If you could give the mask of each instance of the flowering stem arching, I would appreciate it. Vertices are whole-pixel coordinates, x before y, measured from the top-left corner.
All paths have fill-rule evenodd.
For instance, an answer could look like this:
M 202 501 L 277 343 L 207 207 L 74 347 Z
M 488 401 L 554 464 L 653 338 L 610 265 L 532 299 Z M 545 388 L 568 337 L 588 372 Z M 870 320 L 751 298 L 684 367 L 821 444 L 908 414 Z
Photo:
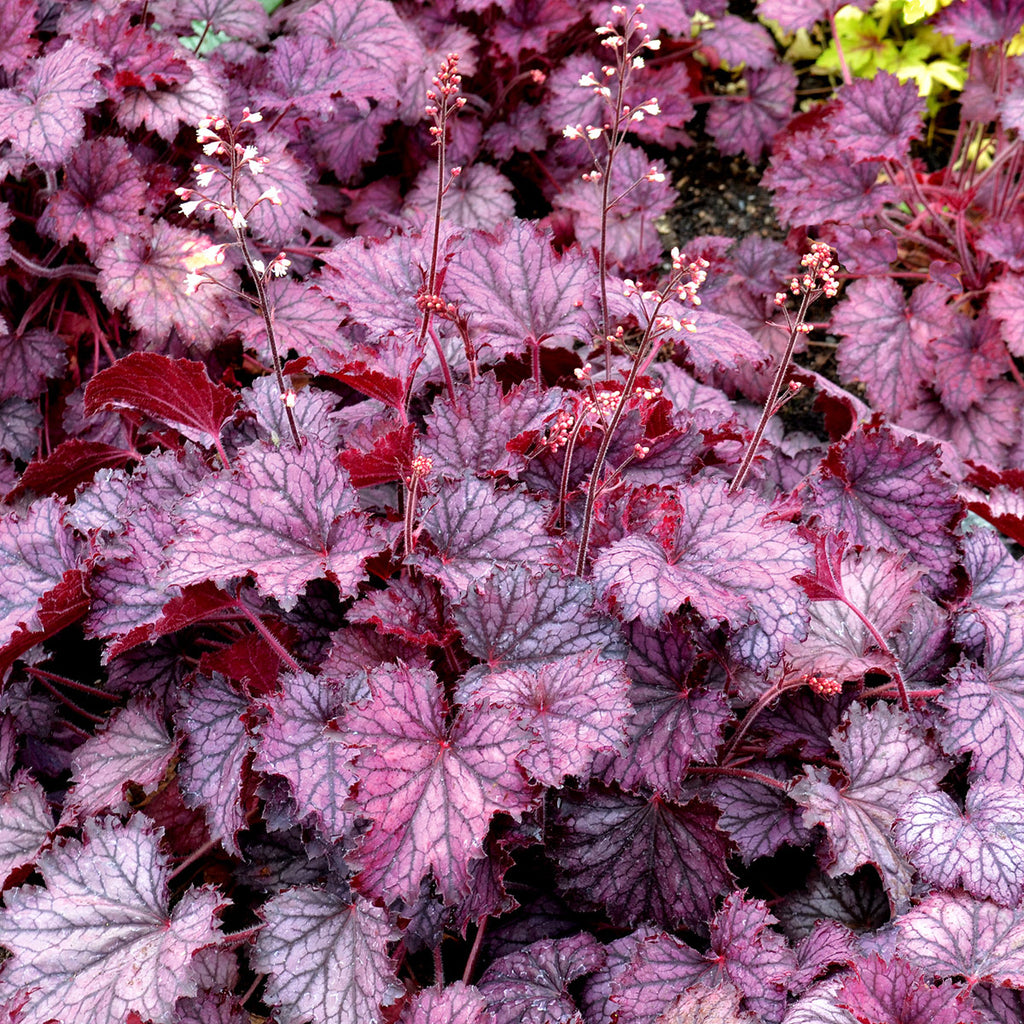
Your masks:
M 839 289 L 835 275 L 840 268 L 832 262 L 832 249 L 824 243 L 813 243 L 810 252 L 802 258 L 803 274 L 791 280 L 790 291 L 800 297 L 800 305 L 795 320 L 785 307 L 785 292 L 776 293 L 775 302 L 785 313 L 789 327 L 789 336 L 785 350 L 779 362 L 758 423 L 745 451 L 743 458 L 729 487 L 729 493 L 736 493 L 745 483 L 769 421 L 798 390 L 799 385 L 784 392 L 783 387 L 798 337 L 811 329 L 805 318 L 810 304 L 822 294 L 833 298 Z

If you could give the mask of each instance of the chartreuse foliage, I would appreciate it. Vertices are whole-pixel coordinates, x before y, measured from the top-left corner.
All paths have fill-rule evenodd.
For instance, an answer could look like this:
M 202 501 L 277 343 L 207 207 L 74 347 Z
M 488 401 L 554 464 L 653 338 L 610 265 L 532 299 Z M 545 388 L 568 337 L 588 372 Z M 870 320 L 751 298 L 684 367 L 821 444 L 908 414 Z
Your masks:
M 1024 66 L 1013 48 L 1024 17 L 1021 0 L 923 5 L 764 0 L 760 10 L 790 31 L 833 23 L 853 65 L 851 34 L 901 24 L 824 102 L 798 111 L 798 76 L 757 21 L 719 0 L 611 9 L 576 0 L 258 2 L 254 0 L 10 0 L 0 5 L 0 818 L 0 1017 L 15 1024 L 543 1024 L 856 1024 L 1019 1024 L 1024 1006 L 1024 573 L 1002 537 L 1024 541 L 1021 413 Z M 676 151 L 704 132 L 705 146 L 763 161 L 790 238 L 664 238 Z M 924 75 L 941 82 L 940 39 L 953 38 L 967 69 L 957 139 L 925 164 Z M 828 318 L 838 343 L 838 376 L 863 382 L 863 398 L 790 359 Z M 818 396 L 799 426 L 776 415 L 806 388 Z

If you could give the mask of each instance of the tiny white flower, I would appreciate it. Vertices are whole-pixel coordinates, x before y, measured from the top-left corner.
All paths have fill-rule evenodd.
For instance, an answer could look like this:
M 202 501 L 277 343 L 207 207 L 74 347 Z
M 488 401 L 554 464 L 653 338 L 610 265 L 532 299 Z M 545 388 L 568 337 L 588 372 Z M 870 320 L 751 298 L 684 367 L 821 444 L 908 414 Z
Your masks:
M 265 273 L 266 267 L 262 260 L 258 259 L 253 259 L 252 263 L 253 267 L 257 274 L 262 275 Z
M 191 295 L 195 294 L 199 287 L 204 281 L 203 275 L 195 272 L 188 272 L 185 277 L 184 294 Z
M 563 137 L 570 139 L 581 139 L 583 134 L 579 126 L 568 125 L 563 128 Z

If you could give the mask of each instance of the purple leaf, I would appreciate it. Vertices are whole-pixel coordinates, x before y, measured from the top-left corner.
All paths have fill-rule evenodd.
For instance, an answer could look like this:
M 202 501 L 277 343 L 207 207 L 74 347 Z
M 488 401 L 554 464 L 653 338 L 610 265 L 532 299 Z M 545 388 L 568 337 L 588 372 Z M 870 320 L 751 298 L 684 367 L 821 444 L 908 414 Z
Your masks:
M 279 348 L 283 351 L 293 349 L 300 355 L 312 355 L 320 349 L 330 351 L 330 340 L 336 337 L 343 313 L 319 289 L 293 280 L 283 280 L 269 288 L 275 334 Z M 265 319 L 257 311 L 250 309 L 239 310 L 241 318 L 239 325 L 246 346 L 269 358 L 270 351 L 266 336 Z M 302 395 L 310 389 L 303 389 Z
M 237 402 L 237 395 L 225 386 L 211 382 L 202 363 L 183 359 L 173 360 L 153 352 L 132 352 L 92 378 L 85 390 L 85 410 L 88 416 L 107 409 L 138 410 L 151 417 L 174 426 L 188 439 L 206 446 L 220 445 L 220 429 Z
M 446 647 L 457 635 L 457 630 L 451 622 L 448 603 L 438 583 L 413 571 L 391 579 L 386 590 L 369 592 L 364 599 L 356 603 L 348 614 L 348 622 L 372 624 L 380 633 L 396 636 L 417 647 Z
M 446 724 L 447 707 L 439 682 L 431 672 L 402 665 L 381 667 L 370 677 L 371 701 L 349 711 L 344 725 L 351 742 L 358 745 L 357 771 L 361 812 L 374 823 L 350 858 L 360 871 L 355 882 L 362 891 L 412 900 L 427 872 L 432 870 L 441 894 L 454 902 L 470 892 L 470 862 L 483 855 L 482 846 L 492 816 L 500 810 L 517 817 L 534 803 L 534 794 L 513 762 L 527 741 L 500 710 L 482 704 L 464 708 L 450 725 Z
M 133 233 L 144 231 L 145 220 L 141 213 L 146 207 L 147 187 L 141 167 L 131 155 L 123 139 L 102 137 L 85 141 L 76 147 L 66 169 L 62 186 L 50 199 L 40 225 L 65 245 L 75 236 L 84 243 L 91 256 L 95 256 L 102 245 L 130 229 Z
M 487 232 L 496 231 L 513 218 L 515 213 L 514 184 L 491 165 L 480 163 L 468 166 L 448 185 L 444 201 L 444 215 L 446 220 L 460 227 Z M 413 187 L 406 195 L 402 216 L 412 223 L 429 225 L 433 216 L 436 197 L 436 169 L 428 166 L 420 173 Z
M 707 128 L 722 154 L 744 153 L 751 162 L 758 161 L 776 133 L 787 124 L 793 111 L 796 94 L 797 75 L 790 64 L 780 63 L 764 69 L 751 68 L 745 75 L 747 86 L 747 94 L 717 97 L 708 113 Z
M 554 254 L 549 235 L 530 222 L 510 217 L 493 235 L 473 232 L 466 237 L 446 270 L 443 295 L 457 304 L 460 313 L 467 317 L 478 348 L 490 348 L 496 357 L 532 349 L 544 343 L 572 348 L 581 338 L 588 338 L 594 305 L 592 290 L 593 263 L 572 249 L 561 256 Z
M 837 356 L 844 379 L 864 381 L 873 406 L 894 417 L 914 405 L 924 393 L 924 385 L 934 380 L 935 356 L 930 343 L 952 327 L 952 313 L 946 303 L 948 292 L 940 285 L 927 283 L 915 288 L 908 303 L 898 284 L 890 278 L 868 277 L 851 283 L 833 315 L 831 329 L 842 336 Z
M 14 88 L 0 89 L 0 139 L 9 140 L 43 169 L 56 169 L 66 160 L 81 141 L 84 129 L 84 112 L 103 99 L 103 91 L 94 76 L 101 66 L 99 54 L 75 40 L 66 40 L 60 48 L 32 61 L 30 68 Z
M 345 737 L 338 724 L 352 701 L 365 695 L 365 684 L 359 675 L 342 680 L 326 671 L 315 677 L 307 673 L 283 676 L 281 693 L 267 700 L 268 719 L 260 728 L 255 766 L 258 770 L 285 776 L 296 801 L 300 819 L 310 814 L 331 841 L 343 836 L 352 828 L 353 816 L 347 805 L 349 791 L 356 778 L 351 767 L 355 753 L 345 745 Z
M 15 771 L 14 766 L 18 732 L 16 720 L 8 714 L 0 718 L 0 886 L 4 885 L 13 870 L 35 861 L 40 850 L 48 840 L 54 824 L 45 793 L 38 781 L 26 770 Z
M 951 984 L 931 985 L 925 974 L 898 957 L 888 962 L 876 956 L 856 964 L 854 976 L 845 978 L 838 999 L 839 1005 L 852 1011 L 858 1019 L 884 1022 L 897 1021 L 901 1024 L 956 1024 L 973 1019 L 969 991 Z
M 26 886 L 6 894 L 7 907 L 0 917 L 0 942 L 15 954 L 5 967 L 0 986 L 0 1000 L 22 990 L 31 993 L 20 1021 L 24 1024 L 42 1024 L 53 1019 L 90 1021 L 94 1024 L 122 1024 L 129 1013 L 160 1022 L 172 1021 L 176 999 L 196 992 L 191 962 L 196 951 L 224 938 L 215 925 L 215 915 L 227 903 L 214 887 L 189 888 L 170 910 L 168 887 L 170 869 L 158 845 L 158 834 L 141 814 L 122 825 L 115 820 L 86 822 L 83 841 L 67 839 L 40 857 L 37 867 L 47 886 Z
M 1024 0 L 954 0 L 953 4 L 940 12 L 934 23 L 938 30 L 952 35 L 959 43 L 971 43 L 979 47 L 1003 43 L 1015 36 L 1024 23 Z
M 593 589 L 587 582 L 552 571 L 534 572 L 523 565 L 508 571 L 495 571 L 468 589 L 453 610 L 453 617 L 463 635 L 463 642 L 468 652 L 494 670 L 513 666 L 534 664 L 608 648 L 615 638 L 616 628 L 613 620 L 601 615 L 595 607 Z
M 977 247 L 998 261 L 1006 264 L 1006 268 L 1016 274 L 1024 270 L 1024 215 L 1014 214 L 1005 219 L 985 224 L 980 232 L 976 243 Z M 1024 119 L 1020 124 L 1011 126 L 1020 131 L 1024 126 Z M 1019 92 L 1018 96 L 1024 101 L 1024 92 Z
M 897 948 L 900 955 L 927 975 L 946 978 L 962 976 L 970 987 L 982 980 L 1024 989 L 1024 913 L 1020 909 L 1000 907 L 990 902 L 975 900 L 965 894 L 932 893 L 895 923 L 899 933 Z
M 243 765 L 252 745 L 243 721 L 249 706 L 219 677 L 209 678 L 199 677 L 188 690 L 175 722 L 186 736 L 178 773 L 182 793 L 188 806 L 203 808 L 212 839 L 218 839 L 230 854 L 241 856 L 236 834 L 247 825 L 241 799 Z
M 139 785 L 145 793 L 151 793 L 163 779 L 178 745 L 168 732 L 156 701 L 150 698 L 139 698 L 115 713 L 104 728 L 78 748 L 73 759 L 72 785 L 66 800 L 63 824 L 70 824 L 71 820 L 82 820 L 107 808 L 122 814 L 127 808 L 125 792 L 130 782 Z
M 787 31 L 794 32 L 800 29 L 811 29 L 817 21 L 823 21 L 834 15 L 841 8 L 847 5 L 848 0 L 758 0 L 758 15 L 778 22 Z M 872 0 L 851 0 L 850 5 L 860 10 L 868 10 L 872 5 Z
M 281 1024 L 374 1024 L 382 1019 L 379 1007 L 392 1005 L 405 990 L 394 976 L 395 964 L 385 945 L 399 936 L 389 922 L 386 911 L 357 897 L 351 902 L 334 893 L 303 886 L 272 897 L 260 912 L 267 924 L 257 940 L 252 959 L 253 970 L 269 975 L 266 1000 L 276 1008 L 275 1019 Z
M 950 672 L 949 685 L 939 702 L 947 711 L 943 724 L 943 738 L 947 748 L 959 752 L 971 752 L 973 770 L 991 781 L 1020 785 L 1024 779 L 1024 608 L 1017 604 L 1004 609 L 990 609 L 977 616 L 984 634 L 983 666 L 965 659 Z
M 724 14 L 709 27 L 702 30 L 699 37 L 701 51 L 713 53 L 716 61 L 725 63 L 732 68 L 746 67 L 750 69 L 763 69 L 772 65 L 775 59 L 775 48 L 771 37 L 765 27 L 732 14 Z M 645 7 L 645 21 L 650 19 Z
M 63 581 L 66 572 L 78 564 L 77 546 L 69 529 L 63 524 L 63 505 L 48 497 L 33 504 L 20 518 L 10 513 L 0 519 L 0 647 L 6 645 L 21 626 L 33 631 L 40 628 L 40 599 L 57 588 Z
M 158 220 L 154 222 L 151 233 L 122 234 L 103 246 L 94 259 L 99 271 L 99 286 L 106 303 L 117 309 L 127 308 L 130 321 L 150 346 L 162 346 L 173 329 L 200 348 L 210 348 L 224 336 L 228 319 L 224 288 L 234 291 L 238 276 L 221 259 L 210 239 L 202 234 Z M 200 269 L 221 285 L 205 284 L 193 296 L 185 293 L 185 275 L 190 270 Z
M 659 539 L 635 533 L 617 541 L 598 554 L 594 566 L 594 581 L 626 620 L 638 619 L 645 625 L 656 626 L 687 601 L 710 625 L 724 621 L 735 629 L 748 627 L 737 641 L 741 658 L 764 668 L 778 657 L 785 639 L 799 640 L 805 633 L 805 595 L 792 578 L 809 565 L 809 555 L 790 526 L 774 520 L 768 505 L 744 492 L 731 496 L 718 481 L 706 480 L 677 490 L 677 510 L 658 525 Z
M 1024 893 L 1024 799 L 1019 786 L 1007 786 L 981 778 L 975 781 L 968 792 L 964 813 L 947 794 L 940 792 L 915 796 L 905 805 L 896 823 L 897 843 L 902 851 L 928 881 L 941 888 L 950 889 L 961 887 L 978 899 L 989 899 L 1007 906 L 1016 906 Z
M 517 759 L 530 778 L 543 785 L 555 787 L 562 785 L 566 775 L 585 778 L 595 753 L 620 749 L 625 736 L 623 725 L 631 707 L 625 693 L 629 684 L 620 662 L 606 661 L 592 653 L 478 676 L 467 690 L 459 693 L 460 702 L 483 700 L 510 710 L 532 739 Z
M 712 967 L 707 958 L 675 936 L 662 933 L 639 937 L 628 962 L 611 980 L 611 991 L 608 1008 L 614 1010 L 611 1018 L 622 1024 L 655 1024 L 669 1008 L 680 992 L 684 992 L 709 977 Z
M 911 139 L 920 138 L 925 102 L 918 94 L 917 84 L 913 80 L 901 83 L 894 75 L 879 71 L 872 79 L 858 79 L 843 87 L 839 94 L 840 106 L 825 119 L 834 142 L 857 161 L 882 159 L 901 160 L 908 156 Z
M 756 1024 L 769 1018 L 756 1017 L 742 1008 L 742 996 L 729 981 L 721 980 L 713 984 L 699 982 L 678 996 L 660 1020 L 681 1024 Z
M 312 438 L 300 449 L 253 446 L 240 453 L 232 473 L 225 471 L 207 481 L 195 496 L 180 507 L 182 530 L 171 546 L 165 580 L 181 587 L 211 579 L 221 584 L 237 576 L 255 575 L 260 592 L 277 599 L 286 611 L 292 609 L 309 581 L 325 577 L 335 582 L 343 596 L 351 596 L 364 576 L 363 562 L 380 548 L 380 544 L 370 539 L 356 510 L 357 496 L 332 452 Z
M 802 825 L 800 809 L 786 794 L 774 786 L 758 783 L 756 779 L 723 777 L 714 781 L 712 792 L 714 805 L 720 810 L 719 828 L 737 845 L 744 863 L 748 865 L 758 858 L 774 855 L 785 842 L 795 847 L 806 845 L 812 838 L 811 833 Z M 791 771 L 778 762 L 754 762 L 745 763 L 746 769 L 786 784 L 791 777 Z
M 268 28 L 268 20 L 266 12 L 258 0 L 161 0 L 153 5 L 155 16 L 164 27 L 181 30 L 175 34 L 187 35 L 193 30 L 193 21 L 208 22 L 210 31 L 222 32 L 235 38 L 256 44 L 266 43 Z
M 562 889 L 583 906 L 603 907 L 616 925 L 627 926 L 650 919 L 665 927 L 700 929 L 710 917 L 716 896 L 730 886 L 733 879 L 725 860 L 729 842 L 716 827 L 717 811 L 695 799 L 681 807 L 657 797 L 647 799 L 592 786 L 588 793 L 563 792 L 553 825 L 555 838 L 551 847 L 558 864 Z
M 541 390 L 530 383 L 515 387 L 505 395 L 495 376 L 488 374 L 477 381 L 474 386 L 457 388 L 455 404 L 448 400 L 436 400 L 426 421 L 426 434 L 417 450 L 433 459 L 433 473 L 459 478 L 468 472 L 484 475 L 514 472 L 525 464 L 525 459 L 509 450 L 509 440 L 530 430 L 539 430 L 545 418 L 556 410 L 561 394 L 558 389 Z
M 569 988 L 572 983 L 603 966 L 605 962 L 605 949 L 588 933 L 582 932 L 572 937 L 536 942 L 515 953 L 505 956 L 491 964 L 480 979 L 479 988 L 488 1000 L 488 1008 L 498 1024 L 569 1024 L 580 1019 Z
M 398 1024 L 495 1024 L 495 1017 L 487 1008 L 487 999 L 478 989 L 456 981 L 440 991 L 433 987 L 421 989 L 403 1008 Z
M 1024 356 L 1024 275 L 1005 272 L 989 287 L 986 308 L 988 313 L 1002 323 L 1002 337 L 1009 351 L 1015 356 Z
M 432 538 L 438 556 L 425 555 L 421 547 L 406 560 L 439 579 L 455 594 L 463 594 L 476 582 L 485 578 L 497 568 L 513 568 L 519 563 L 542 564 L 555 562 L 554 546 L 547 533 L 548 508 L 519 490 L 498 489 L 489 481 L 470 476 L 460 480 L 440 483 L 435 501 L 422 514 L 422 527 Z
M 44 383 L 47 379 L 61 376 L 67 364 L 67 345 L 59 336 L 42 328 L 34 328 L 14 335 L 0 333 L 0 400 L 16 397 L 28 398 L 35 397 L 44 389 Z
M 909 724 L 905 713 L 882 703 L 868 710 L 858 703 L 849 709 L 844 724 L 833 733 L 833 744 L 846 779 L 837 784 L 827 769 L 806 766 L 805 775 L 790 791 L 791 798 L 805 808 L 804 825 L 825 824 L 832 856 L 828 869 L 830 876 L 851 873 L 866 862 L 877 867 L 895 908 L 905 907 L 910 895 L 911 868 L 895 847 L 891 832 L 894 819 L 911 796 L 932 792 L 947 768 L 934 749 Z
M 905 551 L 927 571 L 932 590 L 943 594 L 952 585 L 951 568 L 957 561 L 957 542 L 953 530 L 964 513 L 947 475 L 942 472 L 937 446 L 916 441 L 910 437 L 901 438 L 885 427 L 877 430 L 861 428 L 831 448 L 812 484 L 804 515 L 812 514 L 819 528 L 846 531 L 852 542 L 898 552 Z
M 12 0 L 0 9 L 0 67 L 13 76 L 37 52 L 38 44 L 34 37 L 38 9 L 35 0 Z
M 935 359 L 935 387 L 945 408 L 955 414 L 962 414 L 972 407 L 983 403 L 992 382 L 1001 376 L 1000 371 L 1006 363 L 1007 356 L 997 323 L 984 313 L 976 317 L 956 317 L 950 329 L 932 342 Z

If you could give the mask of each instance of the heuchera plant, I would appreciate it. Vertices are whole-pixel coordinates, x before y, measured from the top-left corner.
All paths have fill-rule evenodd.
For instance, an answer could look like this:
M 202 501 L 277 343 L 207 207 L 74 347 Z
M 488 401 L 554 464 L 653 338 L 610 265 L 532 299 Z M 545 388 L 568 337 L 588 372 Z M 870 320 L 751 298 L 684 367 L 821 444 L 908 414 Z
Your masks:
M 323 0 L 265 7 L 254 0 L 9 0 L 0 7 L 0 352 L 0 879 L 0 1018 L 13 1024 L 296 1024 L 582 1022 L 589 1024 L 1010 1024 L 1024 1016 L 1024 576 L 1002 535 L 1023 540 L 1019 367 L 1020 63 L 1005 45 L 1024 21 L 1022 5 L 957 0 L 934 19 L 973 50 L 959 133 L 945 167 L 923 167 L 916 90 L 885 76 L 845 83 L 828 103 L 794 117 L 796 76 L 763 27 L 717 0 L 611 8 L 566 0 Z M 772 149 L 770 177 L 790 239 L 663 239 L 673 197 L 669 159 L 695 136 L 756 160 Z M 867 402 L 793 359 L 829 315 L 843 376 L 865 382 Z M 763 0 L 777 22 L 833 20 L 839 6 L 819 0 Z M 795 394 L 817 394 L 816 435 L 781 415 Z

